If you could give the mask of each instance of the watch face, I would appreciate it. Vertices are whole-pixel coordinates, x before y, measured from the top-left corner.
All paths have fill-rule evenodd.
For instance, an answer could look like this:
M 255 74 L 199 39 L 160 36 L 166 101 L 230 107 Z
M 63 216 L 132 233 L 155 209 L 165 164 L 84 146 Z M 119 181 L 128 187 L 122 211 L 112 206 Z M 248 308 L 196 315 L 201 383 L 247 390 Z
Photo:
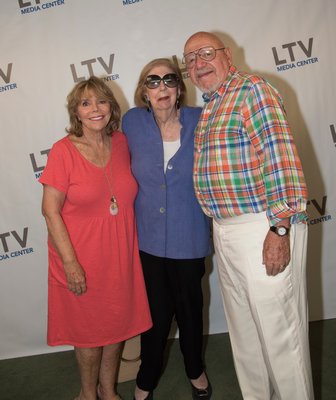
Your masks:
M 278 235 L 282 236 L 286 235 L 287 230 L 286 229 L 285 227 L 279 227 L 277 230 Z

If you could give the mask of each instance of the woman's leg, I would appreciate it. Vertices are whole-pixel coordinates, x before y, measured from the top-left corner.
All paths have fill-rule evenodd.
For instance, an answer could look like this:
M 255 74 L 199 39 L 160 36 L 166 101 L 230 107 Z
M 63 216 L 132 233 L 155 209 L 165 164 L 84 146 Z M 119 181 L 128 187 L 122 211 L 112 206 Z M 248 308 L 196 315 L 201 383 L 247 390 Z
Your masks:
M 116 391 L 116 384 L 118 368 L 119 366 L 122 347 L 122 343 L 117 343 L 109 345 L 103 347 L 102 355 L 101 359 L 99 375 L 99 379 L 98 394 L 100 399 L 105 400 L 113 400 L 119 398 Z
M 99 373 L 100 365 L 102 354 L 102 347 L 90 348 L 81 348 L 75 347 L 75 353 L 77 361 L 79 368 L 81 383 L 81 389 L 80 394 L 77 399 L 80 400 L 96 400 L 96 390 Z
M 81 383 L 81 391 L 78 400 L 96 400 L 97 396 L 97 385 L 99 380 L 99 397 L 103 400 L 115 400 L 119 398 L 115 390 L 117 374 L 122 346 L 122 342 L 116 344 L 108 345 L 103 347 L 91 348 L 75 348 L 75 352 L 79 368 Z
M 169 276 L 173 290 L 176 320 L 179 328 L 179 340 L 181 349 L 184 359 L 186 373 L 189 378 L 195 387 L 205 389 L 209 385 L 204 370 L 202 353 L 203 337 L 203 298 L 201 282 L 205 272 L 205 261 L 203 257 L 198 259 L 169 260 Z
M 162 369 L 164 349 L 165 349 L 174 311 L 173 306 L 170 286 L 166 271 L 166 259 L 160 257 L 156 257 L 146 253 L 140 252 L 146 286 L 147 294 L 153 323 L 153 327 L 149 330 L 141 335 L 141 363 L 137 378 L 137 387 L 135 393 L 136 399 L 145 398 L 146 393 L 154 390 L 158 382 Z

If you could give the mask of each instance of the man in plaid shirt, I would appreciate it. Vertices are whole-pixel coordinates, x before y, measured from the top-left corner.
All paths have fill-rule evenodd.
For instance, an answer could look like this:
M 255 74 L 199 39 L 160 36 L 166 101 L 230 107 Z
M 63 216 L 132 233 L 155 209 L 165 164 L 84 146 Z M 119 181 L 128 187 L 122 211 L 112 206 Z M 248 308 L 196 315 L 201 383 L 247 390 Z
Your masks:
M 289 128 L 281 98 L 277 90 L 261 77 L 241 72 L 233 65 L 231 52 L 218 37 L 208 32 L 198 32 L 190 37 L 185 44 L 183 60 L 193 83 L 202 91 L 205 103 L 195 134 L 194 171 L 194 183 L 196 195 L 204 212 L 213 219 L 214 242 L 221 288 L 237 375 L 244 399 L 255 400 L 310 400 L 314 398 L 313 392 L 309 351 L 306 285 L 307 217 L 307 190 L 300 160 Z

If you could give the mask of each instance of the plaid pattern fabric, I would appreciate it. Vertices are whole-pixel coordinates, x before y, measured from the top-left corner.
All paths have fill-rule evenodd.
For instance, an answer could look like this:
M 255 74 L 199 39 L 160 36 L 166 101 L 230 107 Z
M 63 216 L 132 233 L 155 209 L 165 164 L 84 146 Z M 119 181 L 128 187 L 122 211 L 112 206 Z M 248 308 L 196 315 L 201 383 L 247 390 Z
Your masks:
M 285 218 L 291 218 L 291 222 L 295 223 L 306 219 L 307 190 L 300 160 L 290 131 L 281 99 L 276 89 L 262 78 L 240 72 L 232 65 L 227 81 L 211 97 L 205 105 L 195 132 L 194 177 L 194 184 L 197 197 L 205 213 L 211 217 L 221 218 L 265 211 L 272 225 Z

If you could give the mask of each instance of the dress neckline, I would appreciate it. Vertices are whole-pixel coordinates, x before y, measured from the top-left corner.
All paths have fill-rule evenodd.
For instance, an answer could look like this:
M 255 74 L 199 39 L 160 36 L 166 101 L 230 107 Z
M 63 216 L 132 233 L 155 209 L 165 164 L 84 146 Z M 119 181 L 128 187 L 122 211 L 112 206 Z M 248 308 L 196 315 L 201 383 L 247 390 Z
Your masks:
M 112 156 L 111 151 L 110 156 L 108 162 L 103 166 L 99 166 L 91 161 L 85 157 L 70 139 L 69 136 L 66 136 L 65 138 L 71 145 L 84 161 L 90 165 L 102 171 L 104 171 L 112 161 Z M 113 135 L 111 136 L 111 140 L 112 142 Z

